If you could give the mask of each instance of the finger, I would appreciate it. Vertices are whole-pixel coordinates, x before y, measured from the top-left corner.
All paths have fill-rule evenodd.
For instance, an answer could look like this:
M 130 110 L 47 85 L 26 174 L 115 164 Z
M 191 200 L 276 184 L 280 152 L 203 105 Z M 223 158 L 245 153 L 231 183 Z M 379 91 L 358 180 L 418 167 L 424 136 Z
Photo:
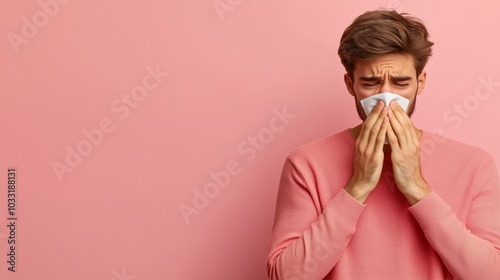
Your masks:
M 400 149 L 400 145 L 397 137 L 390 123 L 390 121 L 387 130 L 387 134 L 388 140 L 392 150 L 395 151 L 399 151 Z
M 396 116 L 394 111 L 390 107 L 388 110 L 388 115 L 390 123 L 391 129 L 397 139 L 400 146 L 402 147 L 402 145 L 407 143 L 406 136 L 405 132 L 403 127 Z
M 381 137 L 380 135 L 383 128 L 384 122 L 387 117 L 387 108 L 384 107 L 379 115 L 379 116 L 376 122 L 370 131 L 370 137 L 367 146 L 367 151 L 371 152 L 375 151 L 378 147 L 379 138 L 382 137 L 382 146 L 385 141 L 385 131 L 382 132 L 383 135 Z
M 358 137 L 357 141 L 359 145 L 366 146 L 369 141 L 370 131 L 384 107 L 384 103 L 380 100 L 370 113 L 367 118 L 364 122 L 361 129 L 360 134 Z
M 412 141 L 413 139 L 413 144 L 417 146 L 420 145 L 419 138 L 417 133 L 417 129 L 415 128 L 413 124 L 412 123 L 411 134 L 412 139 L 411 137 Z
M 411 120 L 407 114 L 399 104 L 398 102 L 394 101 L 392 101 L 390 105 L 391 108 L 398 122 L 402 128 L 403 128 L 406 142 L 408 145 L 416 145 L 415 141 L 419 142 L 418 141 L 418 137 L 416 135 L 415 129 L 413 124 Z
M 386 114 L 383 119 L 381 128 L 380 128 L 378 136 L 376 140 L 376 144 L 375 149 L 378 150 L 383 150 L 383 146 L 384 146 L 388 128 L 389 126 L 389 120 Z

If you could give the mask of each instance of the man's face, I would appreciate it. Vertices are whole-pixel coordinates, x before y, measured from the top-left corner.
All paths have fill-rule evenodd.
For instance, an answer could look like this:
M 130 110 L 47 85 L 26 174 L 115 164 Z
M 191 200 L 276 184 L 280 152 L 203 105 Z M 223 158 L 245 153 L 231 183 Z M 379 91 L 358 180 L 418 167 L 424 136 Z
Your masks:
M 417 78 L 413 57 L 405 54 L 391 54 L 380 57 L 369 62 L 358 62 L 355 67 L 352 79 L 347 73 L 344 78 L 347 88 L 350 94 L 355 97 L 356 108 L 359 116 L 364 121 L 367 117 L 361 105 L 360 100 L 370 96 L 385 92 L 390 92 L 401 96 L 410 100 L 406 113 L 411 116 L 415 107 L 416 101 L 416 95 L 421 93 L 425 84 L 426 73 L 423 71 Z

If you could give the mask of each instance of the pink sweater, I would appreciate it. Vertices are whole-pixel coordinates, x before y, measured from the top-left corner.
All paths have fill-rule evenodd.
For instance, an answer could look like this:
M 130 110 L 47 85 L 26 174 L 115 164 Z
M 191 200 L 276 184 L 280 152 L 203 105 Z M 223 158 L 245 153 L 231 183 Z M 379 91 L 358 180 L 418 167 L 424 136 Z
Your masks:
M 279 187 L 275 218 L 267 266 L 268 274 L 271 280 L 370 279 L 397 280 L 422 279 L 500 279 L 500 185 L 494 160 L 489 154 L 478 148 L 425 132 L 420 139 L 421 147 L 422 174 L 433 191 L 412 207 L 397 188 L 393 180 L 390 154 L 386 152 L 382 178 L 363 206 L 343 190 L 352 173 L 355 142 L 346 130 L 322 140 L 305 145 L 294 151 L 285 162 Z

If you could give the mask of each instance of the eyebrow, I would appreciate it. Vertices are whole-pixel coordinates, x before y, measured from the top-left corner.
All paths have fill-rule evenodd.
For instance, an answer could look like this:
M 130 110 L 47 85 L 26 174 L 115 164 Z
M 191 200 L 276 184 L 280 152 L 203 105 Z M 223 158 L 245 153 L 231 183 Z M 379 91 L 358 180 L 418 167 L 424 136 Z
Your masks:
M 384 79 L 380 76 L 377 76 L 374 75 L 370 76 L 363 76 L 359 78 L 360 80 L 370 82 L 376 82 L 381 81 Z M 390 79 L 397 82 L 407 81 L 412 79 L 412 77 L 411 76 L 399 75 L 397 76 L 391 76 Z

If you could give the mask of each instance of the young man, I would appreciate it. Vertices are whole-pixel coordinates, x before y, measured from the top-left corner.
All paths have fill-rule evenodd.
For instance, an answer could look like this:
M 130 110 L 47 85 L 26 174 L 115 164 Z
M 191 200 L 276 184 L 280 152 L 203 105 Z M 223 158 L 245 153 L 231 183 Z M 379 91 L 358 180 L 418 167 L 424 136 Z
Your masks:
M 418 19 L 392 11 L 372 11 L 359 16 L 345 31 L 340 41 L 339 55 L 346 70 L 345 81 L 348 91 L 354 98 L 357 110 L 364 123 L 319 141 L 302 146 L 289 155 L 284 165 L 278 193 L 276 213 L 267 265 L 268 277 L 273 280 L 370 279 L 500 279 L 500 185 L 493 157 L 480 149 L 417 129 L 410 119 L 417 97 L 424 89 L 426 78 L 424 67 L 432 52 L 427 30 Z M 396 100 L 386 104 L 381 100 L 367 115 L 360 101 L 387 91 L 410 101 L 405 112 Z M 419 145 L 430 141 L 436 146 L 431 154 L 423 154 Z

